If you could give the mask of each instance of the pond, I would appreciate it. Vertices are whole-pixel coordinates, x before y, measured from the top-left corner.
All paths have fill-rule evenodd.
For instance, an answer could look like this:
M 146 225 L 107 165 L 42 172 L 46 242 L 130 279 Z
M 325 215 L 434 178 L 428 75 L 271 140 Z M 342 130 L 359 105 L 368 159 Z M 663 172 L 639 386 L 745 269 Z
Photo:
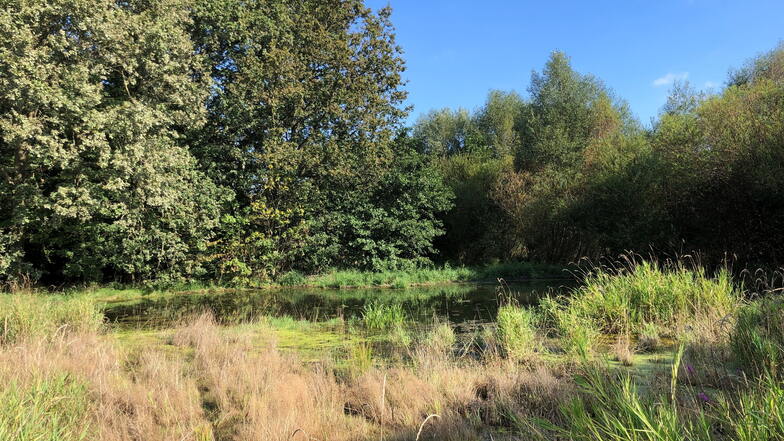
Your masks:
M 409 319 L 421 322 L 432 322 L 434 318 L 446 319 L 455 324 L 495 321 L 500 296 L 510 298 L 522 305 L 536 304 L 541 297 L 550 293 L 562 292 L 568 282 L 563 280 L 538 280 L 524 283 L 515 283 L 502 286 L 498 284 L 456 284 L 412 287 L 405 289 L 346 289 L 290 288 L 255 290 L 218 291 L 143 297 L 137 300 L 106 305 L 104 313 L 110 324 L 121 329 L 159 329 L 169 327 L 185 318 L 205 312 L 211 312 L 219 323 L 230 324 L 247 322 L 261 316 L 281 317 L 285 316 L 315 322 L 325 321 L 339 317 L 348 319 L 361 316 L 364 305 L 371 303 L 400 304 Z

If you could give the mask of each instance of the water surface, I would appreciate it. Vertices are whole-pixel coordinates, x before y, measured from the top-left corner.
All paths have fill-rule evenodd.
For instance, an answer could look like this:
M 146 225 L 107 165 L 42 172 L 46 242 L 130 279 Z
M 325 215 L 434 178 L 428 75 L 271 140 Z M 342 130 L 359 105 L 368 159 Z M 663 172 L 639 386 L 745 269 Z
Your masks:
M 500 297 L 508 297 L 522 305 L 536 304 L 542 296 L 563 290 L 564 280 L 540 280 L 523 283 L 514 283 L 502 287 L 497 284 L 456 284 L 414 287 L 405 289 L 390 289 L 386 288 L 362 289 L 283 288 L 279 289 L 205 292 L 146 297 L 132 301 L 107 305 L 104 312 L 110 323 L 120 328 L 162 328 L 170 326 L 184 318 L 204 312 L 211 312 L 219 322 L 228 324 L 249 321 L 260 316 L 285 316 L 319 322 L 338 317 L 349 318 L 361 316 L 364 305 L 373 302 L 400 304 L 410 319 L 422 322 L 432 321 L 434 317 L 448 320 L 453 323 L 487 322 L 495 320 Z

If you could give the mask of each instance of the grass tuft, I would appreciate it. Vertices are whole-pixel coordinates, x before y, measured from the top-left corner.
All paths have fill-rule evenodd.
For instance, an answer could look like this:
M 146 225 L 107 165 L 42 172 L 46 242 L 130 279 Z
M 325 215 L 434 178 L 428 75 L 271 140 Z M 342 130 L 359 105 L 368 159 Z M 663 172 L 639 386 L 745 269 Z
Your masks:
M 499 308 L 497 319 L 497 324 L 498 340 L 505 355 L 509 358 L 515 360 L 524 360 L 532 358 L 539 349 L 539 343 L 537 337 L 537 315 L 533 310 L 513 305 L 505 305 Z

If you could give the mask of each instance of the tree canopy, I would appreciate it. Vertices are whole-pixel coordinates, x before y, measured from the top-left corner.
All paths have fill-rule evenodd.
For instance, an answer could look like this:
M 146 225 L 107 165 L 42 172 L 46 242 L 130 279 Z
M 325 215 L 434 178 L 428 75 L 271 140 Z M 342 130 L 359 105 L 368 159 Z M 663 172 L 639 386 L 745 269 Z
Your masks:
M 112 281 L 141 283 L 203 278 L 228 283 L 252 283 L 277 278 L 289 271 L 316 273 L 332 268 L 384 269 L 428 265 L 437 260 L 471 264 L 499 260 L 526 259 L 565 263 L 585 257 L 596 258 L 629 250 L 659 254 L 696 251 L 715 263 L 730 255 L 745 263 L 776 265 L 782 262 L 784 191 L 784 47 L 757 56 L 730 75 L 722 91 L 696 91 L 687 83 L 676 84 L 658 119 L 646 128 L 633 117 L 628 105 L 596 77 L 573 70 L 568 55 L 555 51 L 541 70 L 531 73 L 528 94 L 493 89 L 480 109 L 442 109 L 423 114 L 412 127 L 406 127 L 405 61 L 396 40 L 389 7 L 374 12 L 360 0 L 125 0 L 0 0 L 0 203 L 0 282 L 26 277 L 45 284 Z

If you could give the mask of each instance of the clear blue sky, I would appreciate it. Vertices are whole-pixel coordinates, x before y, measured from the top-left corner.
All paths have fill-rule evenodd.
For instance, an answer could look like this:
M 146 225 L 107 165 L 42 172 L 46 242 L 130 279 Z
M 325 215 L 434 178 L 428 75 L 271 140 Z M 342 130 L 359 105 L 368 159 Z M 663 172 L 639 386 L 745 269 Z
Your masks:
M 647 0 L 587 1 L 367 0 L 366 4 L 375 9 L 391 4 L 393 11 L 392 19 L 407 62 L 409 101 L 415 107 L 409 121 L 430 109 L 445 107 L 475 109 L 483 103 L 490 89 L 516 90 L 526 96 L 531 69 L 540 70 L 552 50 L 562 50 L 570 56 L 574 68 L 583 73 L 591 73 L 600 78 L 622 98 L 626 99 L 642 122 L 648 124 L 666 101 L 669 79 L 685 76 L 697 88 L 720 88 L 726 80 L 729 68 L 740 66 L 746 59 L 774 47 L 784 36 L 784 0 Z

